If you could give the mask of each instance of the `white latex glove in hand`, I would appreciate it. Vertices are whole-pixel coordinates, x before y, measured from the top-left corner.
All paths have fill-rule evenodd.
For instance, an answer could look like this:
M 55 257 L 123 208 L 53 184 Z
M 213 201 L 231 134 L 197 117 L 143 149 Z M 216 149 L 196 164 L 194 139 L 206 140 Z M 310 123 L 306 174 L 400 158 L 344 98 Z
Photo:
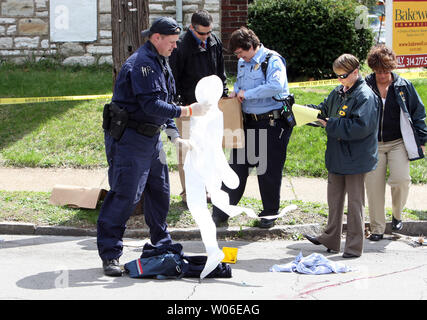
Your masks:
M 178 149 L 184 154 L 188 151 L 193 149 L 193 148 L 192 144 L 191 144 L 189 139 L 184 139 L 177 137 L 173 142 Z
M 211 106 L 212 105 L 206 104 L 204 104 L 196 102 L 196 103 L 191 104 L 190 106 L 192 110 L 192 115 L 195 116 L 202 116 L 206 114 L 209 110 Z

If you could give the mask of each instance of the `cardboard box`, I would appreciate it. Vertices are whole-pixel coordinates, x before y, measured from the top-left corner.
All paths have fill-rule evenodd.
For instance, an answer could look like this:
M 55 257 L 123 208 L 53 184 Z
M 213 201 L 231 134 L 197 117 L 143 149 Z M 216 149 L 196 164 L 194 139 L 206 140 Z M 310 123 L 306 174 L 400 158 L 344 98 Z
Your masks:
M 244 148 L 245 142 L 244 132 L 243 127 L 243 119 L 242 114 L 241 105 L 240 101 L 236 98 L 221 98 L 219 102 L 219 108 L 223 113 L 224 125 L 224 129 L 223 148 Z
M 57 184 L 59 185 L 55 185 L 52 191 L 50 199 L 50 203 L 54 205 L 67 206 L 74 208 L 78 208 L 95 209 L 99 200 L 102 200 L 105 196 L 107 192 L 105 189 L 84 187 L 79 186 L 65 185 L 61 185 Z

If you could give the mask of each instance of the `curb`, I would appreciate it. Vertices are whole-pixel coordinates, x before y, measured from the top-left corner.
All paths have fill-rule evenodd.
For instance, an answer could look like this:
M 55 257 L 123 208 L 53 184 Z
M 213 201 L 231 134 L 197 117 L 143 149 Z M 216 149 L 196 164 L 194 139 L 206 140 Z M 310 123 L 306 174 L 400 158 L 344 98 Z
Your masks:
M 308 233 L 313 234 L 321 232 L 321 226 L 318 224 L 307 224 L 305 225 L 281 226 L 275 226 L 269 229 L 264 229 L 252 227 L 223 227 L 217 228 L 217 239 L 246 239 L 267 238 L 290 237 L 296 234 Z M 30 223 L 0 222 L 0 234 L 33 235 L 68 236 L 85 236 L 96 237 L 97 233 L 96 229 L 90 228 L 65 227 L 61 226 L 39 226 Z M 175 240 L 202 240 L 199 228 L 169 228 L 170 236 Z M 149 238 L 149 229 L 125 229 L 124 238 Z
M 244 239 L 249 240 L 263 238 L 270 239 L 287 238 L 302 234 L 307 234 L 314 235 L 319 234 L 323 231 L 323 227 L 318 224 L 305 224 L 303 225 L 287 225 L 275 226 L 269 229 L 265 229 L 253 227 L 223 227 L 217 228 L 217 238 L 222 240 L 231 239 Z M 33 235 L 68 236 L 85 236 L 96 237 L 97 233 L 96 229 L 56 226 L 39 226 L 30 223 L 0 222 L 0 234 Z M 409 236 L 423 236 L 427 235 L 427 221 L 406 221 L 403 225 L 403 229 L 397 233 Z M 169 231 L 173 240 L 200 240 L 201 237 L 199 228 L 170 228 Z M 126 229 L 124 236 L 126 238 L 149 238 L 149 229 Z M 392 234 L 391 223 L 387 223 L 385 233 Z M 343 224 L 343 230 L 347 230 L 347 225 Z M 365 227 L 369 227 L 369 223 L 365 223 Z

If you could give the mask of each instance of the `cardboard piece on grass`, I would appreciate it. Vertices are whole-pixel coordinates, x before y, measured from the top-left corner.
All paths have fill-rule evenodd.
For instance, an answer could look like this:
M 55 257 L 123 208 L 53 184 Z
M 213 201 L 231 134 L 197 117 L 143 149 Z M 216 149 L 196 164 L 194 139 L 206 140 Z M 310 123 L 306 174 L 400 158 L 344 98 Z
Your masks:
M 98 201 L 104 198 L 107 191 L 105 189 L 85 187 L 68 185 L 58 185 L 60 184 L 54 186 L 51 195 L 50 199 L 50 203 L 54 205 L 67 206 L 74 208 L 78 208 L 95 209 L 97 205 Z
M 233 148 L 244 148 L 245 142 L 243 127 L 243 121 L 241 105 L 240 101 L 235 97 L 233 98 L 221 98 L 218 105 L 219 109 L 223 112 L 224 130 L 223 147 L 232 149 Z

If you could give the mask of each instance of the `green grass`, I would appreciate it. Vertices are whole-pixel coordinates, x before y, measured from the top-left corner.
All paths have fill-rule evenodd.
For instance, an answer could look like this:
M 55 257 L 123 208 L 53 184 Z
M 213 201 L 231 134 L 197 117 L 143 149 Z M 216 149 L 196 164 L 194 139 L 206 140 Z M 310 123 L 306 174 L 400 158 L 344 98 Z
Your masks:
M 8 221 L 32 223 L 39 225 L 52 225 L 84 227 L 90 227 L 95 225 L 98 216 L 99 210 L 74 209 L 65 207 L 56 206 L 49 204 L 50 193 L 44 192 L 10 192 L 0 191 L 0 201 L 2 209 L 0 212 L 0 221 Z
M 64 67 L 48 61 L 43 61 L 39 63 L 29 63 L 22 65 L 15 65 L 6 63 L 0 64 L 0 78 L 1 82 L 0 93 L 0 97 L 34 97 L 78 95 L 107 94 L 111 93 L 112 89 L 112 71 L 111 66 L 105 65 L 84 67 L 74 66 Z
M 9 221 L 31 223 L 38 225 L 50 225 L 91 228 L 95 228 L 102 201 L 99 202 L 96 209 L 81 209 L 71 208 L 64 206 L 56 206 L 49 203 L 51 192 L 7 191 L 0 191 L 0 221 Z M 277 220 L 276 225 L 291 225 L 311 223 L 318 223 L 325 226 L 327 220 L 328 210 L 327 205 L 322 203 L 295 201 L 281 201 L 281 208 L 293 204 L 297 205 L 298 209 Z M 188 227 L 197 227 L 193 218 L 189 210 L 183 204 L 178 196 L 171 196 L 170 210 L 167 219 L 169 227 L 183 228 Z M 229 226 L 251 227 L 258 225 L 258 220 L 249 218 L 245 215 L 240 215 L 229 220 Z M 405 209 L 403 213 L 403 220 L 427 220 L 427 212 Z M 252 208 L 258 214 L 262 209 L 262 201 L 243 197 L 238 205 L 248 208 Z M 128 228 L 139 228 L 143 223 L 143 216 L 133 216 L 128 222 Z M 391 221 L 391 212 L 388 208 L 386 216 L 387 220 Z
M 88 101 L 59 102 L 7 105 L 0 105 L 0 165 L 24 167 L 72 167 L 87 168 L 107 166 L 104 152 L 103 135 L 101 127 L 103 106 L 107 100 L 92 100 Z M 75 95 L 110 94 L 112 85 L 111 67 L 106 66 L 85 68 L 79 67 L 63 67 L 50 63 L 39 63 L 20 66 L 0 65 L 0 98 Z M 292 176 L 327 177 L 327 172 L 324 166 L 324 154 L 326 146 L 326 136 L 323 129 L 305 126 L 294 128 L 289 144 L 284 174 Z M 290 92 L 294 93 L 298 104 L 321 103 L 334 86 L 308 88 L 292 88 Z M 427 161 L 421 160 L 411 162 L 411 175 L 414 183 L 427 183 Z M 164 146 L 169 166 L 173 171 L 177 163 L 175 148 L 163 134 Z M 423 101 L 427 102 L 427 79 L 412 81 Z
M 55 102 L 47 104 L 13 105 L 0 106 L 0 120 L 2 124 L 0 131 L 0 153 L 6 164 L 10 166 L 43 167 L 89 167 L 106 166 L 103 141 L 103 133 L 101 127 L 101 119 L 103 104 L 107 101 L 97 100 L 80 102 Z

